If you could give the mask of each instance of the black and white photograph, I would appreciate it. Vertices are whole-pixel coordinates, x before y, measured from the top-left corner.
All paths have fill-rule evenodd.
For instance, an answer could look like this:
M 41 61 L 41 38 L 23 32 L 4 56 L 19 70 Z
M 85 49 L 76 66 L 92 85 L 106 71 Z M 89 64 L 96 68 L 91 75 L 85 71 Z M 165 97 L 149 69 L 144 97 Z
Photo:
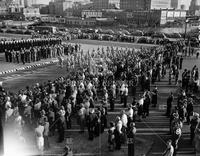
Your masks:
M 200 156 L 200 77 L 199 73 L 200 65 L 200 0 L 0 0 L 0 156 Z

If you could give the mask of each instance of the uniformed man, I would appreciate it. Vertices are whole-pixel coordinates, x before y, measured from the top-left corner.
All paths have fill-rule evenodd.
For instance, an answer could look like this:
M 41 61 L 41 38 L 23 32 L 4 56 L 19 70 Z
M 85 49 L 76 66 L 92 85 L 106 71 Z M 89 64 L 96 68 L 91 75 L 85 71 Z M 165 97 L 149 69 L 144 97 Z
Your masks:
M 7 49 L 5 49 L 5 56 L 6 62 L 9 62 L 9 53 Z
M 174 97 L 172 91 L 167 99 L 167 107 L 166 116 L 169 117 L 170 117 L 171 113 L 172 104 Z
M 10 49 L 8 52 L 9 58 L 9 62 L 12 62 L 12 51 Z
M 25 64 L 25 53 L 23 47 L 20 52 L 21 58 L 22 63 Z
M 20 51 L 18 49 L 16 52 L 16 60 L 19 65 L 19 63 Z

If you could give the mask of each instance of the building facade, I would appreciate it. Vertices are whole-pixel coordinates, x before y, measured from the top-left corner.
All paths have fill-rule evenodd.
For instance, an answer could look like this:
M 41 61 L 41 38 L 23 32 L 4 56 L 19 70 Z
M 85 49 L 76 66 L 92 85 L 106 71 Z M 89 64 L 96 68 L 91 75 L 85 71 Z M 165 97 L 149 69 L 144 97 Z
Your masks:
M 171 5 L 171 0 L 151 0 L 150 9 L 170 9 Z
M 73 4 L 73 3 L 72 1 L 64 0 L 57 0 L 54 2 L 50 2 L 49 5 L 49 13 L 51 14 L 63 16 L 65 12 L 67 9 L 72 8 Z
M 145 26 L 158 26 L 166 24 L 168 22 L 172 22 L 176 20 L 177 19 L 185 19 L 186 15 L 186 11 L 182 10 L 170 10 L 164 9 L 166 10 L 157 10 L 141 11 L 137 11 L 127 12 L 127 17 L 126 15 L 127 20 L 127 23 L 136 25 Z
M 98 10 L 83 10 L 81 14 L 82 18 L 101 18 L 102 16 L 102 11 Z
M 0 15 L 6 15 L 8 12 L 7 6 L 5 1 L 0 1 Z
M 24 0 L 12 0 L 12 3 L 20 7 L 25 7 L 24 1 L 25 2 Z
M 189 14 L 191 15 L 195 15 L 196 12 L 200 10 L 200 4 L 199 0 L 191 0 L 190 6 L 189 9 Z
M 109 7 L 109 0 L 91 0 L 91 1 L 93 4 L 93 9 L 95 10 L 108 9 Z
M 181 8 L 182 2 L 181 4 L 182 0 L 171 0 L 171 8 L 177 9 L 181 9 Z
M 49 5 L 49 14 L 55 14 L 55 7 L 54 2 L 50 2 Z
M 86 19 L 78 18 L 66 18 L 66 19 L 65 23 L 66 21 L 66 25 L 75 26 L 91 26 L 89 27 L 94 26 L 96 25 L 96 19 L 92 19 L 90 18 Z
M 40 8 L 40 14 L 49 14 L 49 6 L 47 5 L 48 6 L 44 6 Z
M 47 16 L 49 15 L 45 16 L 41 16 L 40 20 L 41 18 L 41 22 L 48 23 L 56 23 L 65 24 L 66 20 L 65 22 L 65 18 L 58 17 L 52 16 Z
M 142 10 L 160 9 L 165 9 L 170 8 L 171 0 L 120 0 L 120 9 L 127 10 L 137 11 Z

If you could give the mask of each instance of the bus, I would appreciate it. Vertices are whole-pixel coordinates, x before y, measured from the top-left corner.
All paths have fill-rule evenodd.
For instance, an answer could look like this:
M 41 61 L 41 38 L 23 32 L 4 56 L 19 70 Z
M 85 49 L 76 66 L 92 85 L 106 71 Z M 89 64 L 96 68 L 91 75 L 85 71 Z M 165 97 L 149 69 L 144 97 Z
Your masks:
M 42 33 L 56 33 L 57 32 L 57 28 L 53 26 L 37 26 L 33 29 L 37 32 Z

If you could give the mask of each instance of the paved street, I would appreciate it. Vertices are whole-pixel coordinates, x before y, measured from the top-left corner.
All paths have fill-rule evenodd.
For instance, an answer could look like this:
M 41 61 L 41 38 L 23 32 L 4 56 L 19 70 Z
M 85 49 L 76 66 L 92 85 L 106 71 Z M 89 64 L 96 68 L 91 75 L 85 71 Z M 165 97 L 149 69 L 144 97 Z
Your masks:
M 175 85 L 168 86 L 168 80 L 166 77 L 162 82 L 156 83 L 159 91 L 158 102 L 157 108 L 150 108 L 150 116 L 141 122 L 136 122 L 137 131 L 136 140 L 137 145 L 136 150 L 136 155 L 140 155 L 149 152 L 147 155 L 150 156 L 160 156 L 166 147 L 165 143 L 168 138 L 170 138 L 169 131 L 169 119 L 164 116 L 165 110 L 166 101 L 167 97 L 171 91 L 175 92 L 177 88 Z M 0 75 L 0 81 L 3 81 L 3 86 L 7 89 L 13 92 L 18 92 L 19 89 L 23 89 L 28 85 L 32 85 L 38 82 L 41 83 L 46 82 L 49 80 L 54 80 L 61 76 L 65 76 L 68 74 L 65 69 L 66 68 L 61 68 L 57 65 L 49 65 L 44 67 L 38 68 L 34 68 L 31 70 L 20 71 L 13 73 L 2 75 Z M 107 144 L 107 136 L 106 132 L 98 138 L 96 138 L 94 142 L 89 142 L 87 139 L 87 133 L 83 134 L 83 135 L 78 133 L 79 129 L 75 118 L 73 118 L 72 130 L 66 130 L 66 137 L 71 137 L 74 139 L 73 144 L 73 150 L 76 155 L 103 155 L 101 156 L 108 155 Z M 194 156 L 194 150 L 192 146 L 189 142 L 189 130 L 188 125 L 184 125 L 183 135 L 180 141 L 180 147 L 178 153 L 179 156 Z M 56 137 L 51 137 L 51 143 L 52 147 L 51 151 L 45 153 L 46 155 L 62 153 L 63 151 L 64 144 L 56 144 Z M 118 99 L 115 111 L 108 113 L 108 120 L 110 121 L 114 120 L 116 116 L 120 114 L 121 109 L 123 109 L 122 105 L 120 104 Z M 184 59 L 183 67 L 190 69 L 195 65 L 200 66 L 200 61 L 194 58 L 190 58 L 185 61 Z M 120 152 L 109 153 L 109 155 L 126 155 L 127 151 L 127 147 L 125 144 Z M 96 49 L 100 45 L 89 45 L 85 43 L 81 46 L 87 51 L 89 49 Z M 195 110 L 200 112 L 200 106 L 195 104 Z M 132 102 L 132 97 L 129 97 L 128 102 Z M 141 93 L 139 89 L 137 91 L 137 96 Z M 130 44 L 120 44 L 124 47 Z M 109 43 L 103 43 L 104 47 Z M 87 148 L 92 146 L 94 148 Z M 99 106 L 99 103 L 95 104 Z M 152 147 L 152 150 L 148 149 Z M 176 105 L 176 102 L 173 103 Z
M 12 39 L 23 39 L 21 38 L 26 39 L 27 39 L 31 37 L 31 35 L 26 35 L 22 34 L 24 35 L 16 34 L 4 33 L 0 33 L 0 40 L 1 38 Z
M 85 45 L 90 45 L 95 46 L 93 45 L 100 46 L 107 46 L 120 47 L 133 48 L 138 49 L 142 47 L 158 47 L 158 45 L 148 44 L 143 44 L 131 43 L 123 42 L 107 41 L 103 41 L 93 40 L 81 39 L 77 39 L 75 40 L 71 40 L 70 43 L 79 43 Z

